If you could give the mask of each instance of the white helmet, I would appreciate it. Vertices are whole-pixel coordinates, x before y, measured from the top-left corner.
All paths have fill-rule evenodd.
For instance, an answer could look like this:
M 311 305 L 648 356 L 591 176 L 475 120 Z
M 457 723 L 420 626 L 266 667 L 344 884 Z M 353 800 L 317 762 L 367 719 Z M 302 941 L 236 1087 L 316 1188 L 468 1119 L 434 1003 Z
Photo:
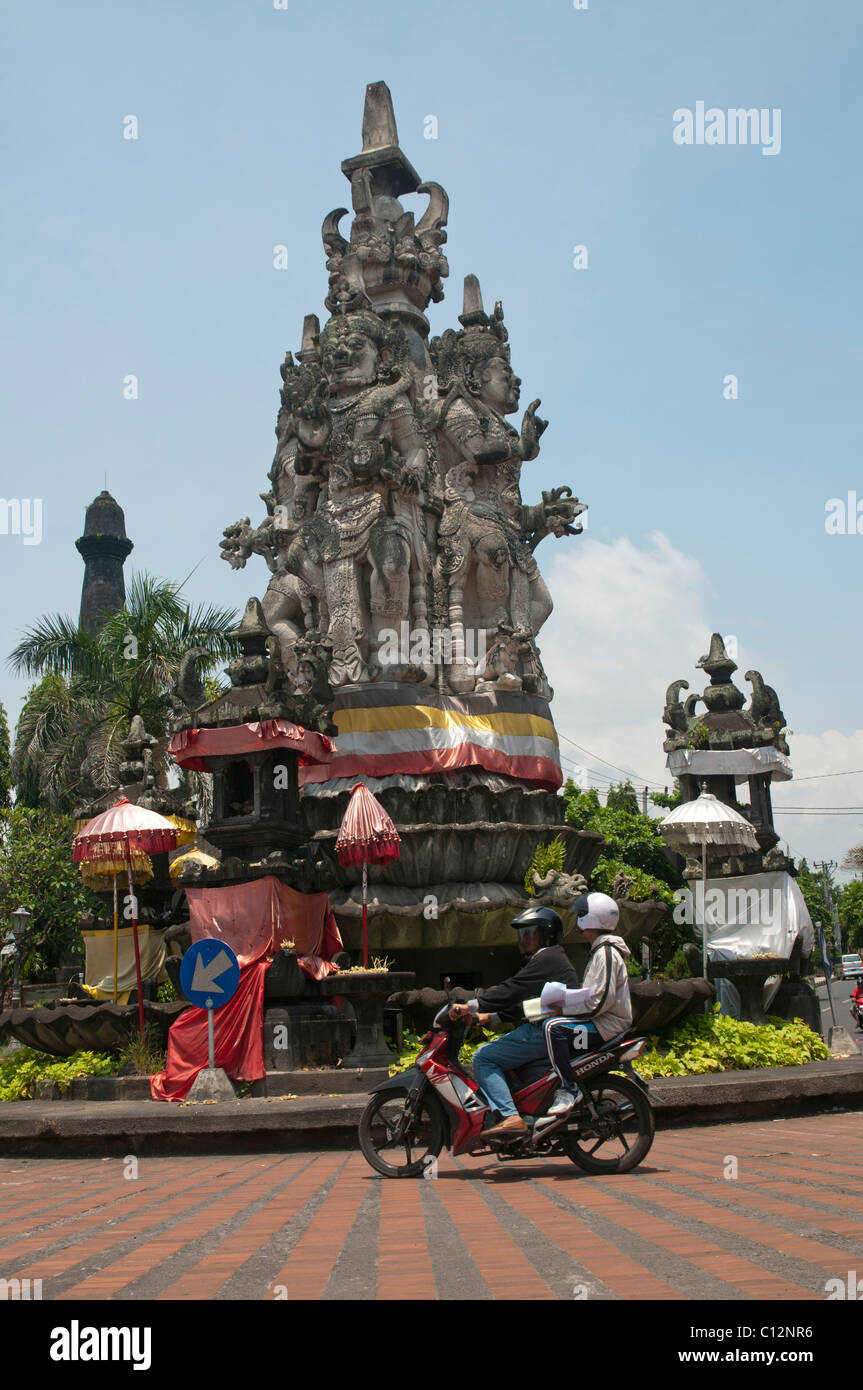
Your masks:
M 573 908 L 577 915 L 576 927 L 579 932 L 596 931 L 603 933 L 613 933 L 617 927 L 619 920 L 619 908 L 617 902 L 606 894 L 599 892 L 592 892 L 588 894 L 583 894 L 574 901 Z

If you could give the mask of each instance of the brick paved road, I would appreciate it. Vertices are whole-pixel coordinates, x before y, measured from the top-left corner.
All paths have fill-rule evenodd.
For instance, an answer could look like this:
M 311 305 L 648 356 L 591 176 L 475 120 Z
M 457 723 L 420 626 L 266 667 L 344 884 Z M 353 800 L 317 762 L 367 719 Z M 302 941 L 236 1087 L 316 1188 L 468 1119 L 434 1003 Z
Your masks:
M 126 1178 L 122 1159 L 0 1160 L 0 1277 L 42 1279 L 44 1299 L 126 1300 L 265 1299 L 501 1299 L 824 1300 L 824 1281 L 860 1266 L 863 1243 L 863 1115 L 848 1113 L 809 1118 L 660 1132 L 647 1162 L 635 1175 L 592 1179 L 564 1162 L 510 1164 L 442 1156 L 437 1181 L 386 1181 L 373 1174 L 358 1153 L 276 1154 L 141 1159 L 137 1178 Z M 735 1156 L 738 1178 L 723 1176 Z

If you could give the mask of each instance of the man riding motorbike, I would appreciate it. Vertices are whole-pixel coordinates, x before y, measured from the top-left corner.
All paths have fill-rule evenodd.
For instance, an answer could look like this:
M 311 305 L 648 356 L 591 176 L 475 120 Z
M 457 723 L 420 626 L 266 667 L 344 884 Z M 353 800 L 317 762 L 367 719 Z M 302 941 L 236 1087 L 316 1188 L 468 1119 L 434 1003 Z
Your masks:
M 851 1013 L 859 1027 L 863 1027 L 863 976 L 858 975 L 855 980 L 855 987 L 851 995 Z
M 449 1013 L 453 1019 L 471 1014 L 480 1024 L 493 1026 L 501 1021 L 516 1021 L 523 1016 L 522 1001 L 538 996 L 545 984 L 558 983 L 576 992 L 579 1006 L 585 1010 L 579 1021 L 589 1024 L 609 1013 L 605 1032 L 600 1028 L 594 1046 L 628 1026 L 632 1018 L 627 989 L 625 995 L 614 964 L 605 969 L 589 960 L 584 989 L 577 989 L 578 977 L 561 944 L 563 927 L 559 916 L 550 908 L 534 907 L 517 917 L 511 924 L 519 933 L 519 947 L 526 962 L 518 973 L 501 984 L 480 992 L 478 996 L 464 1005 L 454 1005 Z M 489 1103 L 502 1116 L 500 1124 L 484 1132 L 484 1138 L 523 1133 L 527 1128 L 513 1101 L 504 1073 L 552 1053 L 541 1022 L 524 1022 L 507 1035 L 483 1045 L 474 1055 L 474 1075 Z M 618 907 L 607 895 L 594 893 L 575 900 L 585 925 L 584 938 L 591 946 L 591 957 L 597 936 L 610 932 L 617 923 Z M 574 1101 L 556 1097 L 554 1108 L 564 1109 Z M 620 938 L 612 939 L 628 955 L 628 949 Z

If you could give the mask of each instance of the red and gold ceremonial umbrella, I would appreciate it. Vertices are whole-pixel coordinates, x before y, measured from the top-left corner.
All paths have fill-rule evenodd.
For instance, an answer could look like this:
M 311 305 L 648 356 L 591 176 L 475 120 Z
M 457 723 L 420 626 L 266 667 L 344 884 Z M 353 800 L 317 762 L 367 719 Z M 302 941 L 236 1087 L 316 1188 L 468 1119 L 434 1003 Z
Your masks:
M 109 865 L 119 857 L 125 862 L 129 888 L 136 972 L 140 1032 L 144 1033 L 144 1019 L 136 902 L 133 889 L 133 855 L 152 855 L 166 852 L 176 847 L 179 829 L 163 816 L 130 803 L 126 797 L 89 822 L 73 840 L 73 862 L 87 861 Z
M 368 968 L 367 893 L 367 864 L 383 864 L 398 858 L 400 853 L 400 838 L 392 820 L 381 805 L 364 784 L 359 782 L 352 789 L 348 806 L 337 837 L 335 851 L 340 864 L 344 867 L 363 865 L 362 889 L 363 967 Z

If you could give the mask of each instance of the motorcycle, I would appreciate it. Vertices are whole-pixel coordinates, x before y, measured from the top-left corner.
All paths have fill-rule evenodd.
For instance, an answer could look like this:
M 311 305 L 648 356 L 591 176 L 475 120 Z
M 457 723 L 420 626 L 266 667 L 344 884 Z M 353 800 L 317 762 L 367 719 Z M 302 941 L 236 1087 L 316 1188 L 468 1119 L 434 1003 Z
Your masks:
M 501 1162 L 542 1157 L 562 1157 L 591 1174 L 620 1174 L 635 1168 L 651 1149 L 655 1128 L 649 1088 L 631 1065 L 648 1045 L 648 1039 L 623 1033 L 572 1062 L 572 1069 L 585 1099 L 560 1115 L 548 1113 L 560 1081 L 546 1060 L 532 1061 L 509 1074 L 514 1103 L 528 1127 L 526 1132 L 484 1140 L 483 1133 L 497 1122 L 474 1078 L 460 1065 L 459 1056 L 470 1022 L 449 1019 L 449 1003 L 438 1012 L 412 1068 L 375 1086 L 359 1124 L 359 1147 L 370 1166 L 386 1178 L 432 1176 L 440 1150 L 447 1148 L 454 1154 L 493 1155 Z
M 850 1001 L 850 1010 L 856 1025 L 859 1029 L 863 1030 L 863 1002 L 856 1000 L 852 997 Z

